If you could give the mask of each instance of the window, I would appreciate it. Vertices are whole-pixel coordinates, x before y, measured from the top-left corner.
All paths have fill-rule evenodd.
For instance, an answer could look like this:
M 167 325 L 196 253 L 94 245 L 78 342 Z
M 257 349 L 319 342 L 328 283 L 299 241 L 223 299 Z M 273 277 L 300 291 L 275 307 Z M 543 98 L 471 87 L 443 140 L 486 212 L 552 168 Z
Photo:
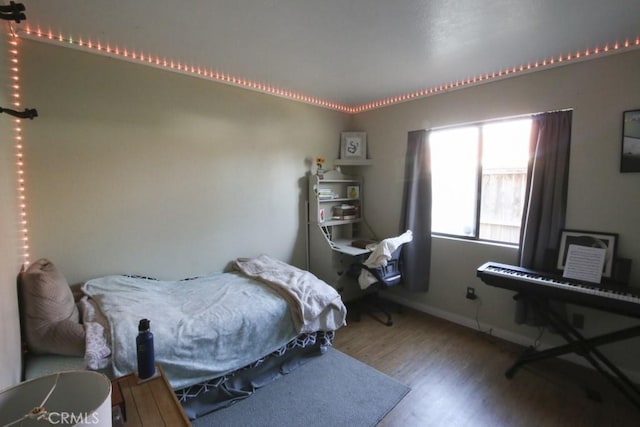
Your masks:
M 516 119 L 432 131 L 429 135 L 429 144 L 431 155 L 432 193 L 432 233 L 518 244 L 524 203 L 531 119 Z

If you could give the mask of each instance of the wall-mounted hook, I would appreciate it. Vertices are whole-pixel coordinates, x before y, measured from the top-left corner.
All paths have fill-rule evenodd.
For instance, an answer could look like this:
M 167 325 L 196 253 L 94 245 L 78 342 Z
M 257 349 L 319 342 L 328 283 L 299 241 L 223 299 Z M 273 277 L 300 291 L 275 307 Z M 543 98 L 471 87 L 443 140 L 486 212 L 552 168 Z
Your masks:
M 10 109 L 0 107 L 0 113 L 6 113 L 15 117 L 21 118 L 24 119 L 33 119 L 33 118 L 38 116 L 37 110 L 35 109 L 26 109 L 22 112 L 17 111 Z
M 0 5 L 0 18 L 6 20 L 12 20 L 18 23 L 26 19 L 26 15 L 23 13 L 25 10 L 25 5 L 11 1 L 9 5 Z

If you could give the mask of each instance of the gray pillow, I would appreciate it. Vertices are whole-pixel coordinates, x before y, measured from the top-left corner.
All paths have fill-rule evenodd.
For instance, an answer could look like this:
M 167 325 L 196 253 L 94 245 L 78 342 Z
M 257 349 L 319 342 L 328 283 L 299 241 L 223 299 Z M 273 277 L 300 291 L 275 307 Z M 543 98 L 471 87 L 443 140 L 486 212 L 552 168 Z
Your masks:
M 83 325 L 79 323 L 79 313 L 71 290 L 65 278 L 52 262 L 46 259 L 40 259 L 31 264 L 26 271 L 21 274 L 21 290 L 24 333 L 28 348 L 31 352 L 39 354 L 84 355 L 85 343 L 85 333 Z

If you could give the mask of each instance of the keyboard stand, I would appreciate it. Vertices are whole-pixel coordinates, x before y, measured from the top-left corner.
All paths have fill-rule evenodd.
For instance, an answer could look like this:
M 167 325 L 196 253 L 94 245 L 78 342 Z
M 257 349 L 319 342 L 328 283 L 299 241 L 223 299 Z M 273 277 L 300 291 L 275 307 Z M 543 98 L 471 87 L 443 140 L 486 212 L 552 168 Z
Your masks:
M 566 340 L 567 344 L 540 351 L 536 351 L 533 347 L 528 348 L 506 372 L 506 377 L 511 379 L 520 367 L 529 363 L 570 353 L 575 353 L 585 357 L 593 367 L 612 383 L 618 389 L 636 406 L 640 409 L 640 389 L 620 370 L 595 347 L 640 336 L 640 326 L 632 327 L 590 338 L 586 338 L 569 323 L 564 317 L 560 315 L 545 303 L 546 299 L 535 295 L 519 293 L 513 297 L 517 300 L 525 296 L 535 312 L 539 315 Z

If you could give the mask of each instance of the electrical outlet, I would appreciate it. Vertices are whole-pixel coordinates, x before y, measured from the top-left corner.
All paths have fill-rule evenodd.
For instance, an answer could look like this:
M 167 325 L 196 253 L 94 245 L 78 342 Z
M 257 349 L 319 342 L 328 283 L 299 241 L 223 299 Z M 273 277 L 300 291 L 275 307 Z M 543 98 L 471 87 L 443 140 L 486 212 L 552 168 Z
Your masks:
M 466 296 L 467 299 L 473 300 L 477 299 L 477 296 L 473 287 L 467 287 Z

